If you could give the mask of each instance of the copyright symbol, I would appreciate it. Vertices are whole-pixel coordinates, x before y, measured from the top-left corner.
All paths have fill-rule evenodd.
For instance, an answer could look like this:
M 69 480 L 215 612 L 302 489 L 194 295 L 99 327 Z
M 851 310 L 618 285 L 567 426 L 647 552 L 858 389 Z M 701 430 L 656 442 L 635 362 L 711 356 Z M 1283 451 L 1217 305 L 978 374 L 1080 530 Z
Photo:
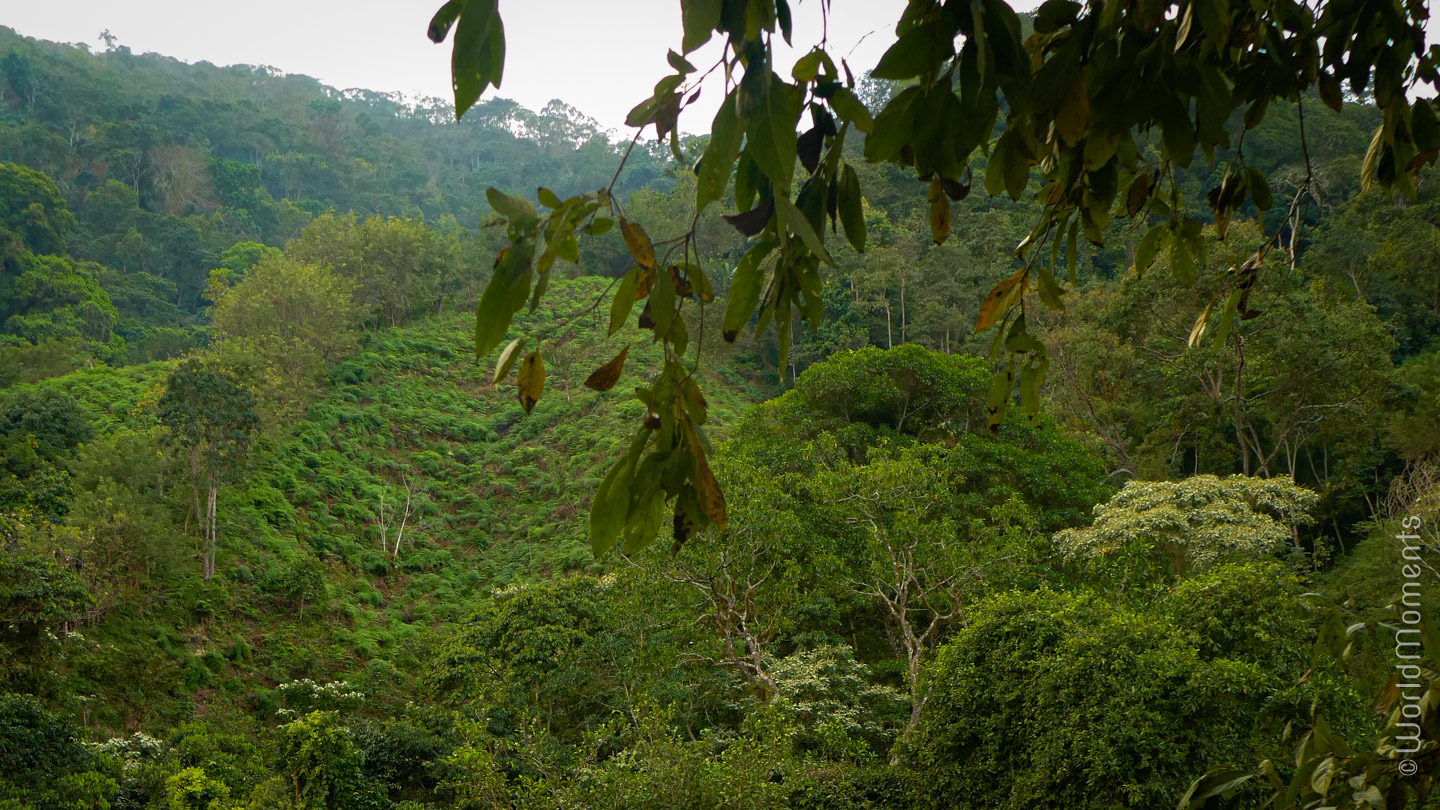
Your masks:
M 1402 775 L 1407 776 L 1413 776 L 1418 770 L 1418 766 L 1414 760 L 1406 759 L 1399 762 L 1399 770 Z

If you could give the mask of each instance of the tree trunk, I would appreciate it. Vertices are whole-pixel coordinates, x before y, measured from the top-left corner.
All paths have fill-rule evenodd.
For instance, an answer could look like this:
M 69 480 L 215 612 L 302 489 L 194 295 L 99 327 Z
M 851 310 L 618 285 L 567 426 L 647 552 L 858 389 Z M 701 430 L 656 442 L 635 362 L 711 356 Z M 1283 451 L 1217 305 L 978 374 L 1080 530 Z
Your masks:
M 217 539 L 218 534 L 216 516 L 217 490 L 214 473 L 211 472 L 208 479 L 209 484 L 206 523 L 206 543 L 203 567 L 203 578 L 207 581 L 213 577 L 215 566 Z

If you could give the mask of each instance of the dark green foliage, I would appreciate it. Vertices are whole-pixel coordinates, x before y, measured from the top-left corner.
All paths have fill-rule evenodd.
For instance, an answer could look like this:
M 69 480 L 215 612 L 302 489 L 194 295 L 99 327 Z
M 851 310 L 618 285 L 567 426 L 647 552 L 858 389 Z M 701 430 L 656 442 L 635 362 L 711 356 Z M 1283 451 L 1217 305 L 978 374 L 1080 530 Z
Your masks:
M 340 724 L 338 715 L 333 712 L 315 711 L 276 730 L 279 767 L 293 793 L 297 807 L 306 810 L 358 810 L 364 785 L 361 769 L 363 754 L 357 749 L 351 732 Z
M 89 770 L 94 757 L 82 744 L 80 729 L 64 718 L 44 708 L 32 696 L 16 694 L 0 694 L 0 797 L 11 799 L 41 799 L 41 807 L 62 807 L 59 801 L 45 801 L 47 795 L 66 776 L 83 773 Z
M 1209 590 L 1232 587 L 1220 577 L 1175 596 L 1173 620 L 1161 612 L 1114 604 L 1092 594 L 1047 592 L 999 594 L 974 615 L 969 626 L 940 651 L 928 681 L 934 693 L 904 759 L 918 807 L 1153 807 L 1173 802 L 1195 776 L 1194 762 L 1246 761 L 1265 740 L 1278 741 L 1289 716 L 1272 714 L 1269 706 L 1295 682 L 1284 676 L 1310 648 L 1306 624 L 1295 615 L 1293 585 L 1269 600 L 1254 594 L 1244 602 L 1206 605 Z M 1274 579 L 1274 568 L 1232 572 L 1257 581 Z M 1228 622 L 1229 638 L 1220 635 L 1219 622 Z M 1288 665 L 1278 671 L 1271 667 L 1278 657 Z
M 36 389 L 32 388 L 8 392 L 0 398 L 0 435 L 20 438 L 29 437 L 35 439 L 37 451 L 45 458 L 53 459 L 94 437 L 94 428 L 72 396 L 53 388 Z
M 69 623 L 80 619 L 95 601 L 76 574 L 51 557 L 8 549 L 0 557 L 0 689 L 50 697 L 58 687 L 54 671 L 60 644 L 56 636 Z M 7 538 L 7 545 L 14 544 L 14 538 Z M 28 516 L 23 512 L 18 512 L 23 520 Z
M 1092 505 L 1109 494 L 1096 459 L 1046 419 L 1038 427 L 1008 423 L 993 431 L 986 427 L 983 404 L 990 377 L 984 363 L 974 356 L 940 354 L 910 343 L 888 350 L 870 348 L 838 353 L 807 370 L 791 391 L 750 411 L 738 435 L 752 463 L 794 472 L 809 470 L 814 459 L 806 459 L 796 450 L 823 433 L 829 433 L 848 457 L 861 462 L 873 445 L 892 443 L 900 447 L 916 442 L 944 445 L 950 466 L 965 493 L 960 497 L 970 513 L 979 514 L 1017 494 L 1036 511 L 1046 532 L 1085 520 Z
M 7 237 L 18 237 L 23 248 L 38 254 L 60 254 L 65 251 L 68 237 L 75 224 L 74 217 L 67 208 L 59 189 L 51 179 L 44 174 L 31 168 L 14 163 L 0 163 L 0 242 L 8 241 Z M 8 245 L 0 245 L 0 263 L 8 264 L 11 257 L 5 249 Z M 12 51 L 6 58 L 15 56 Z

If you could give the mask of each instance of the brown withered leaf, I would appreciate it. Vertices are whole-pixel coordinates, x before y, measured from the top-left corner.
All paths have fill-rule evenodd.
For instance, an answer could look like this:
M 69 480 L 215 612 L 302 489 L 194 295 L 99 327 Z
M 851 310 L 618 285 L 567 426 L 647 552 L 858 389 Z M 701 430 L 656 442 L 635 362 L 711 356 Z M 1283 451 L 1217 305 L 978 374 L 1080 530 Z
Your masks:
M 596 391 L 608 391 L 616 384 L 621 375 L 630 346 L 628 343 L 615 357 L 597 369 L 585 380 L 584 385 Z
M 721 530 L 725 530 L 727 521 L 725 498 L 719 485 L 702 451 L 695 454 L 697 468 L 696 473 L 696 483 L 702 508 L 707 518 Z
M 655 270 L 642 267 L 638 275 L 635 293 L 634 300 L 638 301 L 648 297 L 655 278 Z
M 680 266 L 672 264 L 668 268 L 676 294 L 678 297 L 688 298 L 692 296 L 694 291 L 692 285 L 686 276 L 682 275 Z
M 674 540 L 673 550 L 677 551 L 695 534 L 695 525 L 678 500 L 674 510 L 672 535 Z
M 1150 196 L 1150 188 L 1151 176 L 1148 172 L 1140 174 L 1129 188 L 1126 203 L 1127 216 L 1134 216 L 1138 213 Z

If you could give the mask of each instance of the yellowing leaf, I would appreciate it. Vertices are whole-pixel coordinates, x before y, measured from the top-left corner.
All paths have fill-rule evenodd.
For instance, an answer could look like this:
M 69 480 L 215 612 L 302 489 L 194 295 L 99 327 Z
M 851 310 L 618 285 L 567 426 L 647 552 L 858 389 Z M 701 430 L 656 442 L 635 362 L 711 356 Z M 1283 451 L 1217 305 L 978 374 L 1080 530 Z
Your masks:
M 929 221 L 932 238 L 935 244 L 943 244 L 949 236 L 951 221 L 950 203 L 938 178 L 931 179 L 928 195 L 928 201 L 930 206 Z
M 630 344 L 628 344 L 613 359 L 597 369 L 585 380 L 584 385 L 596 391 L 608 391 L 615 385 L 621 375 Z
M 530 413 L 542 394 L 546 377 L 544 365 L 539 351 L 535 350 L 526 355 L 521 365 L 517 380 L 517 386 L 520 402 L 526 413 Z
M 978 313 L 975 332 L 981 331 L 997 322 L 1023 290 L 1027 272 L 1026 268 L 1021 268 L 1015 274 L 1000 282 L 990 291 L 982 302 Z
M 620 223 L 624 241 L 632 257 L 638 265 L 648 270 L 654 270 L 656 258 L 653 246 L 648 236 L 640 225 L 621 218 Z

